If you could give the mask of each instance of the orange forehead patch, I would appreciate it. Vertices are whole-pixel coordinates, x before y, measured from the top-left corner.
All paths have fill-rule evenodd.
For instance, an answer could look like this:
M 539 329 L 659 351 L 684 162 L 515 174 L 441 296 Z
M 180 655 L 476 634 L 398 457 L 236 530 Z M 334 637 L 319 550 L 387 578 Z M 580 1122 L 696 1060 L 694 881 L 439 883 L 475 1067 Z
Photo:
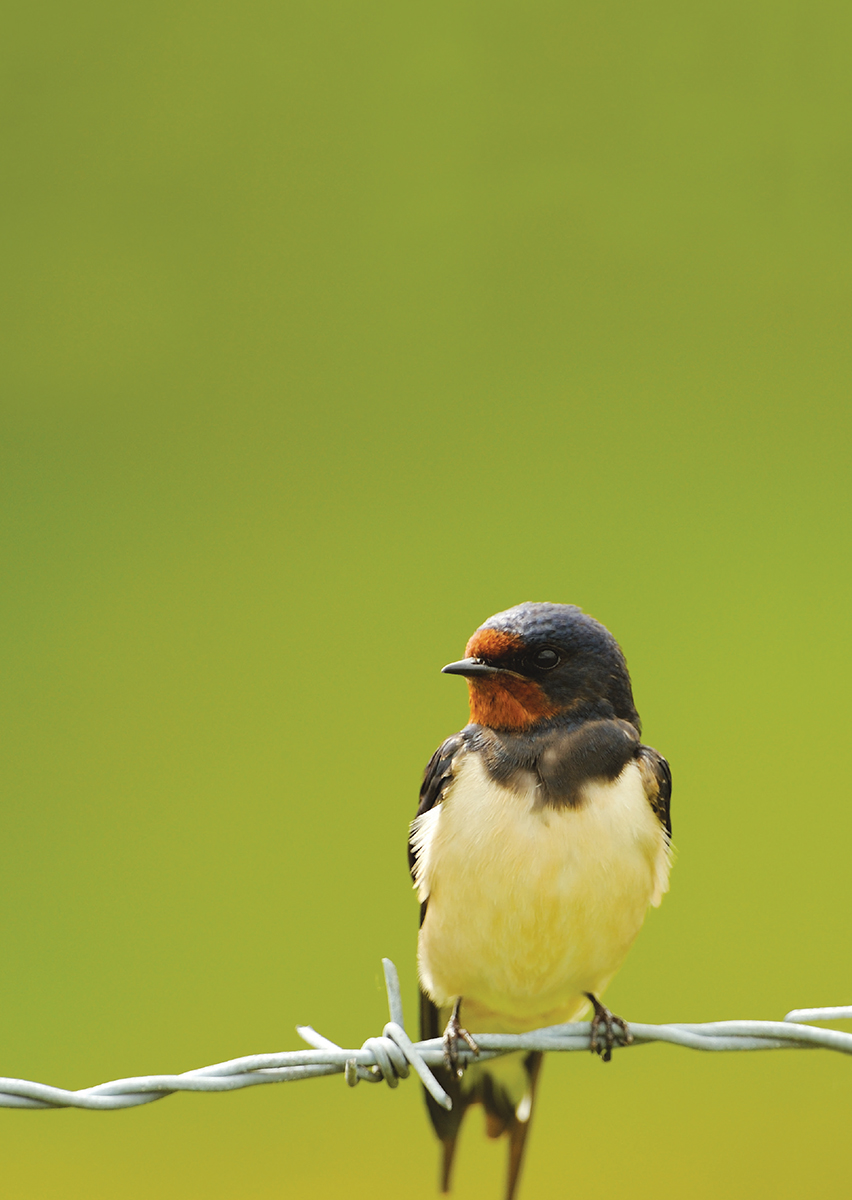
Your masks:
M 468 642 L 466 648 L 466 656 L 483 659 L 489 661 L 511 656 L 523 647 L 523 641 L 519 636 L 505 632 L 491 629 L 480 629 L 475 632 Z

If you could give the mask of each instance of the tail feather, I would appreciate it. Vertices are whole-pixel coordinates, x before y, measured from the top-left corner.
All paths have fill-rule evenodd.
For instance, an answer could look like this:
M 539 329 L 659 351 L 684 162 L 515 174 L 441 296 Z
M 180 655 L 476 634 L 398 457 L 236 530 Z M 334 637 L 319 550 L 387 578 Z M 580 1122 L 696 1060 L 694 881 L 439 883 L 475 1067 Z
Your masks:
M 441 1194 L 448 1194 L 451 1190 L 451 1179 L 452 1169 L 457 1142 L 458 1131 L 457 1130 L 455 1136 L 449 1137 L 442 1141 L 442 1147 L 443 1151 L 441 1167 Z
M 505 1200 L 513 1200 L 519 1181 L 525 1147 L 531 1121 L 537 1083 L 543 1060 L 542 1052 L 534 1052 L 525 1056 L 522 1063 L 525 1080 L 525 1089 L 522 1096 L 510 1093 L 500 1081 L 487 1073 L 487 1065 L 482 1068 L 483 1072 L 479 1090 L 486 1116 L 486 1131 L 489 1137 L 495 1138 L 508 1134 L 509 1142 Z
M 516 1122 L 510 1133 L 510 1139 L 505 1196 L 505 1200 L 513 1200 L 519 1180 L 528 1129 L 528 1122 L 522 1123 Z
M 458 1079 L 445 1067 L 432 1068 L 433 1073 L 452 1101 L 452 1109 L 448 1111 L 439 1105 L 424 1088 L 424 1095 L 432 1124 L 442 1145 L 442 1157 L 440 1177 L 440 1188 L 442 1193 L 450 1192 L 452 1168 L 459 1130 L 471 1098 L 463 1095 Z M 421 992 L 420 1030 L 422 1040 L 440 1037 L 442 1033 L 439 1011 L 429 998 Z
M 522 1061 L 525 1090 L 523 1096 L 511 1095 L 501 1080 L 489 1072 L 487 1064 L 471 1067 L 461 1082 L 446 1068 L 434 1068 L 433 1073 L 452 1099 L 453 1107 L 449 1112 L 436 1103 L 428 1092 L 424 1093 L 431 1121 L 442 1146 L 440 1181 L 442 1194 L 450 1191 L 452 1169 L 459 1131 L 466 1111 L 472 1104 L 482 1103 L 485 1111 L 486 1133 L 492 1139 L 508 1134 L 509 1146 L 505 1200 L 515 1200 L 543 1055 L 540 1051 L 525 1055 Z M 441 1036 L 440 1013 L 428 997 L 421 993 L 421 1036 L 424 1040 Z
M 543 1061 L 543 1054 L 536 1052 L 527 1056 L 524 1063 L 529 1076 L 529 1107 L 525 1114 L 526 1120 L 520 1120 L 516 1113 L 508 1133 L 510 1138 L 505 1200 L 514 1200 L 522 1166 L 524 1153 L 531 1120 L 537 1083 Z

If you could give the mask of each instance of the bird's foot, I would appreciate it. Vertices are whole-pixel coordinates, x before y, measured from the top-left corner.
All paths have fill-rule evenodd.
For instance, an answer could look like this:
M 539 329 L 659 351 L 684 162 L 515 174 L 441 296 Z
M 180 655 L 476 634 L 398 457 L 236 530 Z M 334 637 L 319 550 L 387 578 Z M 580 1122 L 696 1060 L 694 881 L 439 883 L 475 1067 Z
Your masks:
M 613 1014 L 591 993 L 584 993 L 594 1006 L 594 1015 L 591 1022 L 590 1039 L 590 1048 L 593 1053 L 597 1053 L 605 1063 L 611 1061 L 611 1052 L 616 1039 L 614 1031 L 617 1027 L 621 1033 L 623 1042 L 626 1046 L 633 1042 L 633 1037 L 626 1022 Z
M 479 1056 L 479 1048 L 469 1031 L 462 1026 L 459 1019 L 459 1014 L 461 1003 L 461 997 L 455 1003 L 452 1014 L 448 1022 L 443 1035 L 443 1045 L 444 1061 L 446 1066 L 456 1078 L 462 1078 L 465 1069 L 458 1056 L 458 1044 L 460 1039 L 465 1042 L 475 1056 Z

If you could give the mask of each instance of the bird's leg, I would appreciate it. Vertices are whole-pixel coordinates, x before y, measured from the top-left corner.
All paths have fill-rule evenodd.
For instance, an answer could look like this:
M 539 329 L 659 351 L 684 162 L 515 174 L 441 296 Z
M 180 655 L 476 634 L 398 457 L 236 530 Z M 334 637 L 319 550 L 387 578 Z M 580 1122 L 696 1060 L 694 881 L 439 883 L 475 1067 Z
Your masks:
M 472 1036 L 460 1023 L 459 1015 L 462 999 L 460 996 L 455 1002 L 451 1016 L 448 1022 L 443 1035 L 443 1049 L 445 1066 L 458 1078 L 462 1078 L 464 1071 L 464 1066 L 460 1063 L 458 1055 L 458 1043 L 461 1038 L 468 1046 L 475 1056 L 479 1056 L 479 1048 Z
M 593 1053 L 597 1053 L 605 1063 L 611 1061 L 611 1053 L 614 1043 L 614 1028 L 617 1027 L 621 1032 L 624 1044 L 629 1045 L 634 1040 L 628 1026 L 624 1020 L 613 1014 L 591 993 L 584 993 L 591 1002 L 594 1008 L 594 1015 L 591 1022 L 590 1039 L 590 1048 Z M 603 1045 L 599 1039 L 599 1032 L 602 1025 L 604 1029 Z

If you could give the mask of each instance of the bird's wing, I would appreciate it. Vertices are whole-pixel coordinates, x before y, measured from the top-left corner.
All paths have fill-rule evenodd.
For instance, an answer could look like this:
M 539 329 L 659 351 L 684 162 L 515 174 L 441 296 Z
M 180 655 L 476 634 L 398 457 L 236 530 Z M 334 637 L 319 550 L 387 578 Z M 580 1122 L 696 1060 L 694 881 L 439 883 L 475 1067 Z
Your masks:
M 459 732 L 446 739 L 432 756 L 425 770 L 419 796 L 419 803 L 416 816 L 420 816 L 431 809 L 442 800 L 447 788 L 453 777 L 453 762 L 457 755 L 465 746 L 465 732 Z
M 668 762 L 653 748 L 643 745 L 639 747 L 638 760 L 648 802 L 670 839 L 672 832 L 670 806 L 672 787 L 672 776 Z
M 454 762 L 465 747 L 464 733 L 458 733 L 447 739 L 435 752 L 427 765 L 420 791 L 418 809 L 410 832 L 408 848 L 409 868 L 415 885 L 419 885 L 423 863 L 422 859 L 427 849 L 423 817 L 441 803 L 454 777 Z M 421 905 L 421 925 L 425 916 L 427 897 L 423 897 Z
M 420 922 L 422 927 L 429 899 L 422 884 L 430 838 L 429 815 L 438 809 L 454 777 L 453 763 L 466 746 L 464 736 L 460 732 L 447 739 L 432 756 L 426 768 L 420 792 L 417 812 L 411 827 L 408 850 L 410 871 L 415 884 L 421 891 Z M 424 1089 L 424 1095 L 434 1128 L 443 1148 L 441 1186 L 443 1192 L 448 1191 L 451 1171 L 459 1127 L 469 1102 L 464 1098 L 460 1084 L 454 1072 L 444 1067 L 434 1067 L 433 1072 L 452 1100 L 452 1111 L 445 1111 Z M 443 1025 L 439 1009 L 421 989 L 420 1034 L 422 1039 L 442 1037 Z

